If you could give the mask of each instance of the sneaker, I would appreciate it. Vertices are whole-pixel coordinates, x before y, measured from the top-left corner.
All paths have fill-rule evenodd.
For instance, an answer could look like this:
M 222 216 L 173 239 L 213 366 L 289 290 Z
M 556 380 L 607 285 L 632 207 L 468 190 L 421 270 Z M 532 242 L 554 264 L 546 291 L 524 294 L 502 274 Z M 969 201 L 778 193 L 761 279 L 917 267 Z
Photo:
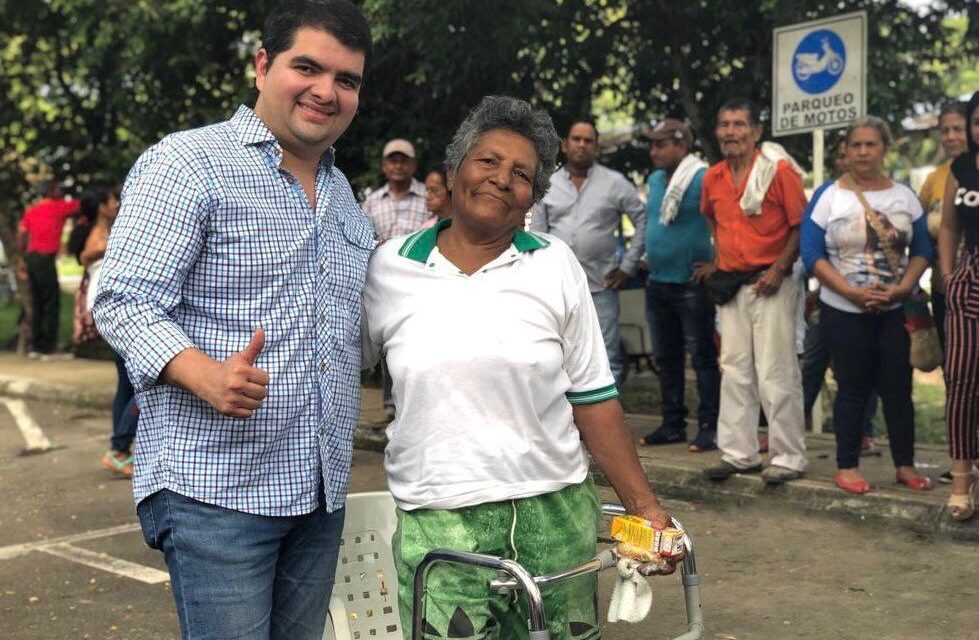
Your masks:
M 686 441 L 686 433 L 684 428 L 680 428 L 664 425 L 657 429 L 642 438 L 642 444 L 652 446 L 678 443 Z
M 40 354 L 40 359 L 42 362 L 61 361 L 74 359 L 74 354 L 62 351 L 57 351 L 53 352 Z
M 952 484 L 952 473 L 950 470 L 945 472 L 938 476 L 938 482 L 945 484 Z
M 802 476 L 802 472 L 777 465 L 771 465 L 762 472 L 761 476 L 766 483 L 770 485 L 775 485 L 800 478 Z
M 703 469 L 703 474 L 707 479 L 714 480 L 725 480 L 731 476 L 737 474 L 750 474 L 759 473 L 763 470 L 761 464 L 742 469 L 722 460 L 716 464 Z
M 716 428 L 704 426 L 700 428 L 696 437 L 693 439 L 688 447 L 688 451 L 696 453 L 714 450 L 717 448 L 716 439 L 717 439 Z

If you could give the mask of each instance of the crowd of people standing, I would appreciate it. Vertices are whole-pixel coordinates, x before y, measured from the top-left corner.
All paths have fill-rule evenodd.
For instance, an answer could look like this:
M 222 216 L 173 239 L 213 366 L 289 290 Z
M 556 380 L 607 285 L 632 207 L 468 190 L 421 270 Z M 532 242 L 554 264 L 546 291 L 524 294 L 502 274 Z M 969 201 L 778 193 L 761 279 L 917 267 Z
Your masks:
M 140 400 L 137 442 L 120 426 L 104 463 L 122 473 L 131 463 L 137 514 L 147 545 L 164 553 L 184 637 L 321 638 L 340 543 L 360 399 L 360 366 L 385 356 L 389 445 L 384 462 L 399 518 L 394 540 L 403 627 L 410 621 L 414 569 L 429 550 L 448 546 L 521 559 L 530 571 L 542 574 L 593 555 L 600 509 L 586 454 L 596 461 L 628 511 L 663 529 L 671 518 L 645 477 L 619 401 L 618 290 L 647 263 L 646 308 L 663 389 L 663 426 L 641 439 L 644 446 L 685 442 L 684 349 L 692 355 L 700 398 L 691 453 L 720 449 L 720 460 L 703 471 L 712 481 L 758 472 L 769 485 L 793 481 L 806 473 L 804 389 L 796 329 L 804 290 L 798 257 L 821 283 L 818 305 L 822 338 L 840 386 L 836 399 L 838 487 L 857 494 L 871 490 L 858 468 L 868 406 L 875 391 L 882 400 L 897 481 L 918 492 L 932 487 L 915 466 L 909 341 L 900 310 L 937 254 L 923 205 L 882 170 L 891 132 L 878 117 L 859 118 L 846 132 L 840 176 L 807 199 L 801 167 L 779 145 L 764 141 L 760 109 L 748 99 L 730 98 L 715 114 L 720 161 L 709 167 L 694 152 L 692 132 L 683 121 L 666 119 L 649 133 L 652 165 L 644 204 L 626 177 L 598 162 L 595 122 L 579 118 L 560 138 L 549 115 L 514 97 L 486 96 L 460 125 L 439 166 L 418 179 L 414 144 L 391 139 L 380 154 L 385 184 L 360 203 L 336 160 L 335 145 L 354 119 L 372 50 L 370 25 L 360 9 L 346 0 L 284 0 L 269 13 L 255 60 L 256 101 L 220 123 L 167 136 L 142 154 L 127 177 L 117 217 L 113 198 L 94 195 L 85 205 L 94 226 L 80 253 L 97 281 L 88 288 L 93 325 L 119 355 L 120 374 Z M 945 317 L 952 518 L 972 517 L 979 396 L 979 92 L 967 105 L 942 114 L 951 138 L 961 116 L 966 146 L 930 188 L 940 194 L 937 253 Z M 527 631 L 519 607 L 446 568 L 430 577 L 424 625 L 434 637 L 464 637 L 464 630 L 499 628 L 507 638 Z M 594 638 L 599 626 L 594 575 L 548 596 L 549 624 L 554 638 Z M 24 216 L 40 288 L 67 206 L 51 197 L 49 225 Z M 680 557 L 635 565 L 639 573 L 672 573 Z M 637 232 L 622 254 L 615 236 L 624 215 Z M 757 429 L 762 416 L 769 426 L 767 467 Z

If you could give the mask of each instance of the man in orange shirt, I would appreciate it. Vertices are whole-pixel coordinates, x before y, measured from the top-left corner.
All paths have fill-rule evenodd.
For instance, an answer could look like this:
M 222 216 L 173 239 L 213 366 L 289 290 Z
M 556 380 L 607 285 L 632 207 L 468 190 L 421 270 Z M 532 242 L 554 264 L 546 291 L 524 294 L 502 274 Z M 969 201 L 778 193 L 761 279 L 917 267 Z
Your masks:
M 720 360 L 722 376 L 718 438 L 723 460 L 703 471 L 708 478 L 721 481 L 736 473 L 761 473 L 766 482 L 776 484 L 800 477 L 806 467 L 802 387 L 795 345 L 795 317 L 800 287 L 788 275 L 798 255 L 799 228 L 807 200 L 795 165 L 777 145 L 763 145 L 763 151 L 757 148 L 763 133 L 758 107 L 746 99 L 731 99 L 719 109 L 716 133 L 724 159 L 707 171 L 703 179 L 701 207 L 713 234 L 716 248 L 714 265 L 703 265 L 693 277 L 703 278 L 717 305 L 721 336 Z M 757 430 L 760 408 L 768 418 L 771 464 L 762 472 Z

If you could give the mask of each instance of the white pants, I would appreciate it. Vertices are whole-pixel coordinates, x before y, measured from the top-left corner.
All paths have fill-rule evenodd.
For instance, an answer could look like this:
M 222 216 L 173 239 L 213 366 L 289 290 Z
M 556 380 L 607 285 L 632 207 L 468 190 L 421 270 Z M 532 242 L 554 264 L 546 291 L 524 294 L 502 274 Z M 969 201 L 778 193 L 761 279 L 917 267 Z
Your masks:
M 722 459 L 739 468 L 747 468 L 761 463 L 758 438 L 759 410 L 764 410 L 769 426 L 769 446 L 772 464 L 803 472 L 806 465 L 805 451 L 803 399 L 800 368 L 796 354 L 796 305 L 800 294 L 797 280 L 786 276 L 775 296 L 757 296 L 750 285 L 742 287 L 732 301 L 718 308 L 721 337 L 720 363 L 722 372 L 718 429 L 718 445 L 723 454 Z

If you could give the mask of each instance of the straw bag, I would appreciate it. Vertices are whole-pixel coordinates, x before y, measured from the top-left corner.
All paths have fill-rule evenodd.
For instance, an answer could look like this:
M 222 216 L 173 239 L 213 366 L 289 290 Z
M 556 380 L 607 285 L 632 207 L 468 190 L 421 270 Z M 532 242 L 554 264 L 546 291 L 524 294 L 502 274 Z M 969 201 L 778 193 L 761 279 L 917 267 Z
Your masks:
M 910 337 L 910 362 L 913 368 L 926 372 L 932 371 L 943 363 L 943 354 L 934 320 L 928 308 L 926 295 L 916 286 L 914 292 L 902 303 L 905 316 L 905 327 Z M 885 256 L 892 271 L 897 278 L 901 272 L 900 256 L 886 235 L 886 231 L 878 213 L 873 210 L 863 193 L 850 176 L 846 176 L 844 184 L 854 192 L 863 208 L 867 222 L 877 234 Z

